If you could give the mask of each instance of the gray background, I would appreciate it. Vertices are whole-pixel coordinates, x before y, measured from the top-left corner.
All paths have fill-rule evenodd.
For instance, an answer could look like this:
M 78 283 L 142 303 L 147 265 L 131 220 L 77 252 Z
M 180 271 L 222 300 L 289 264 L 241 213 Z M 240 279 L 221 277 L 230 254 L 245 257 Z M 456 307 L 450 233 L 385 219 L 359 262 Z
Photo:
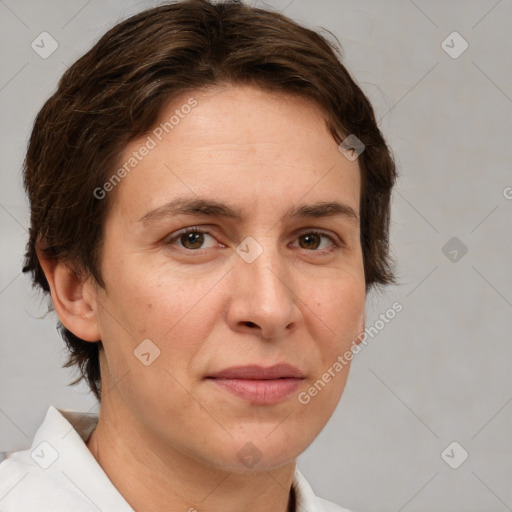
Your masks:
M 512 4 L 511 0 L 445 1 L 278 0 L 268 3 L 303 24 L 330 29 L 341 41 L 345 63 L 374 104 L 382 131 L 392 147 L 401 175 L 393 200 L 392 250 L 398 261 L 400 285 L 368 298 L 368 326 L 397 299 L 404 309 L 356 356 L 343 399 L 327 427 L 298 462 L 317 494 L 359 512 L 379 511 L 496 512 L 512 510 L 512 342 L 512 198 L 512 127 Z M 55 329 L 55 319 L 20 270 L 27 235 L 28 213 L 20 178 L 21 163 L 34 116 L 52 91 L 64 70 L 118 20 L 159 2 L 0 0 L 0 39 L 3 52 L 0 83 L 1 132 L 0 139 L 0 319 L 0 451 L 27 448 L 49 405 L 94 412 L 97 405 L 84 386 L 66 387 L 76 372 L 60 368 L 65 360 L 64 345 Z M 45 60 L 33 51 L 30 43 L 45 30 L 59 42 L 58 50 Z M 470 454 L 458 469 L 452 469 L 440 455 L 453 440 Z M 458 58 L 451 58 L 441 44 L 455 30 L 470 44 Z M 468 249 L 466 254 L 451 246 L 443 247 L 454 236 Z M 460 42 L 448 40 L 453 51 L 460 49 Z M 456 462 L 462 448 L 449 453 Z

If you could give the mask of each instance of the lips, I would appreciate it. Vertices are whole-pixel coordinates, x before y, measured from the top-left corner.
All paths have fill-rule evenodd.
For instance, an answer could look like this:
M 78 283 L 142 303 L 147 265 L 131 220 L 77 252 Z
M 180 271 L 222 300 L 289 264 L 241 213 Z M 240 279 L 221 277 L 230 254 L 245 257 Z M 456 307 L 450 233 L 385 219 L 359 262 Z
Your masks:
M 265 380 L 287 378 L 304 378 L 304 376 L 300 370 L 286 363 L 282 363 L 269 367 L 264 367 L 256 365 L 234 367 L 226 369 L 216 373 L 208 378 L 240 379 L 244 379 Z
M 269 367 L 265 367 L 254 365 L 233 367 L 218 372 L 208 377 L 211 382 L 223 389 L 253 404 L 267 405 L 278 403 L 293 394 L 301 384 L 304 377 L 303 373 L 298 369 L 286 363 L 282 363 Z

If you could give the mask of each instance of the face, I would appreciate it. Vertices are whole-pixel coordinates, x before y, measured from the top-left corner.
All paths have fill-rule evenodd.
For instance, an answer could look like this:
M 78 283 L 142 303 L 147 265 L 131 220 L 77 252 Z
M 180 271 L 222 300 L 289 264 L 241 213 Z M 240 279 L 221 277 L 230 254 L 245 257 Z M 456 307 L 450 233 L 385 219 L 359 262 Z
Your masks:
M 332 368 L 364 327 L 365 285 L 359 226 L 360 171 L 357 162 L 347 159 L 339 150 L 318 107 L 306 99 L 279 95 L 248 87 L 234 87 L 181 96 L 164 110 L 155 129 L 126 148 L 120 166 L 136 154 L 137 162 L 110 193 L 101 268 L 106 288 L 96 290 L 97 322 L 104 348 L 101 361 L 104 390 L 114 386 L 101 405 L 108 403 L 125 412 L 143 434 L 208 465 L 232 471 L 246 471 L 257 459 L 256 469 L 272 469 L 294 460 L 313 441 L 333 412 L 343 392 L 350 365 L 334 372 Z M 307 391 L 320 379 L 316 394 Z M 180 114 L 165 126 L 177 109 Z

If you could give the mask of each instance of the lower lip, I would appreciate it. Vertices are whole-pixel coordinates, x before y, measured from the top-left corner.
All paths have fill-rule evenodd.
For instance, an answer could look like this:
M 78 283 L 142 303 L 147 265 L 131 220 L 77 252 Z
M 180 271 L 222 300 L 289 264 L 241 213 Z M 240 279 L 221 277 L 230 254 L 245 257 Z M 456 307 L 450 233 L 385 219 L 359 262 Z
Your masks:
M 298 389 L 303 379 L 295 378 L 269 379 L 270 380 L 242 379 L 229 379 L 215 378 L 211 380 L 221 387 L 242 398 L 254 404 L 272 404 L 280 402 L 291 395 Z

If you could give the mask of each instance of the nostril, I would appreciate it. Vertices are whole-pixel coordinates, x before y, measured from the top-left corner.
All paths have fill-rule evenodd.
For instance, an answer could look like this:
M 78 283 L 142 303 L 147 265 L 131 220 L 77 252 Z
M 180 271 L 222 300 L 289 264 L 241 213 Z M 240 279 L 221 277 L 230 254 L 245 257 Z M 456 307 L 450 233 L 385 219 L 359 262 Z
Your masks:
M 256 325 L 255 323 L 248 321 L 247 320 L 246 325 L 250 327 L 255 327 Z

